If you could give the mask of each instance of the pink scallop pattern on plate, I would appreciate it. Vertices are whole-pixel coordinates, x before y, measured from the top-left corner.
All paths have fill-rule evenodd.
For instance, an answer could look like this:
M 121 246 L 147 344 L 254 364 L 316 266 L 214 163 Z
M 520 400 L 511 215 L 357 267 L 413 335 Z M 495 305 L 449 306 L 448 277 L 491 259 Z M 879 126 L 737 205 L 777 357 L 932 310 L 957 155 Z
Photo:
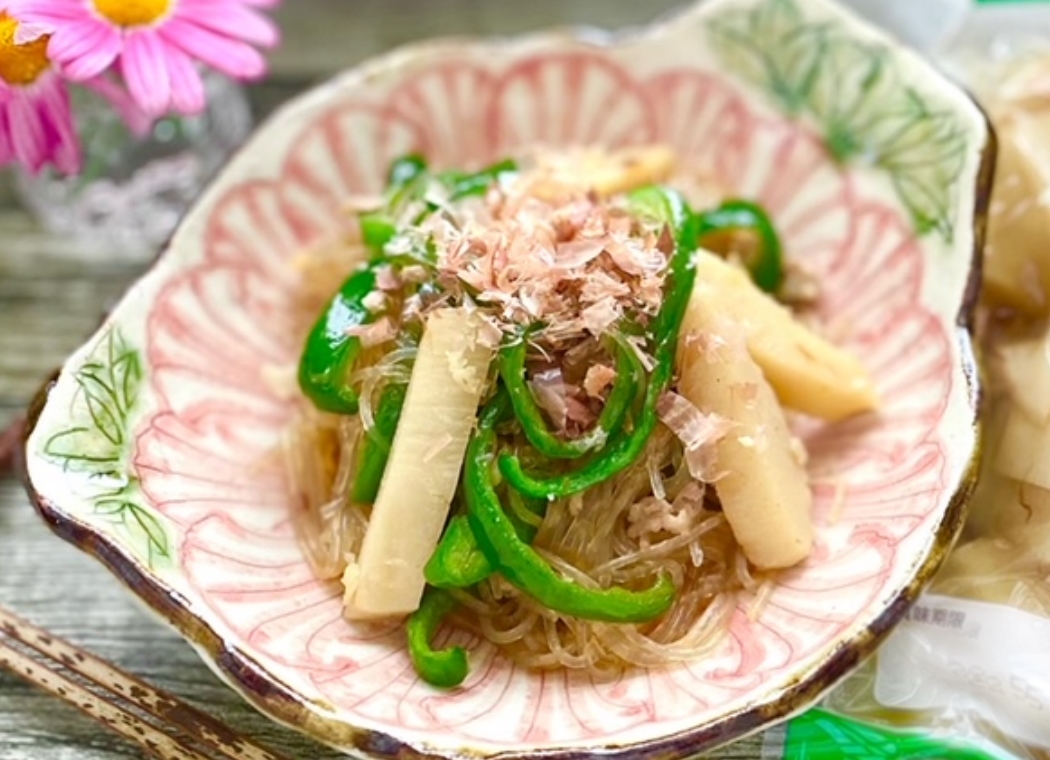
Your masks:
M 420 130 L 420 150 L 441 168 L 461 168 L 465 166 L 483 164 L 496 159 L 492 135 L 486 124 L 488 106 L 493 100 L 493 92 L 499 80 L 492 72 L 460 61 L 440 62 L 396 87 L 389 96 L 390 106 Z
M 286 161 L 279 184 L 284 218 L 290 226 L 327 232 L 340 227 L 343 205 L 349 196 L 375 194 L 382 190 L 389 162 L 395 157 L 420 150 L 425 146 L 424 127 L 409 120 L 389 105 L 366 102 L 350 102 L 329 110 L 299 136 Z
M 490 144 L 496 144 L 496 154 L 503 155 L 530 144 L 569 145 L 601 144 L 613 147 L 646 143 L 654 139 L 656 115 L 646 98 L 643 85 L 618 64 L 606 57 L 583 51 L 526 58 L 513 65 L 500 76 L 487 109 L 487 128 Z
M 947 488 L 936 429 L 950 385 L 951 339 L 918 301 L 924 261 L 898 210 L 860 197 L 854 178 L 831 162 L 817 138 L 799 126 L 751 113 L 732 85 L 712 73 L 676 69 L 639 82 L 605 54 L 575 52 L 523 60 L 498 75 L 449 60 L 429 74 L 394 84 L 384 100 L 346 103 L 318 115 L 295 142 L 277 182 L 234 186 L 213 212 L 203 261 L 165 286 L 151 315 L 147 348 L 160 407 L 140 436 L 136 467 L 151 502 L 181 527 L 180 558 L 201 604 L 220 620 L 233 644 L 282 681 L 308 675 L 303 695 L 337 705 L 341 718 L 423 742 L 439 726 L 450 744 L 553 746 L 596 738 L 627 741 L 686 729 L 706 711 L 744 703 L 753 691 L 818 656 L 845 628 L 875 616 L 887 582 L 904 560 L 897 548 L 930 518 L 926 511 Z M 736 193 L 760 197 L 776 218 L 791 252 L 828 279 L 823 315 L 842 330 L 843 344 L 867 360 L 886 401 L 882 414 L 827 429 L 804 423 L 800 429 L 812 445 L 819 541 L 809 562 L 785 575 L 758 621 L 748 618 L 749 597 L 742 598 L 723 646 L 708 659 L 679 667 L 633 672 L 612 683 L 597 683 L 576 673 L 527 673 L 463 633 L 454 635 L 475 646 L 472 673 L 464 691 L 441 695 L 417 681 L 394 628 L 350 626 L 340 620 L 338 588 L 310 578 L 282 510 L 282 476 L 268 457 L 291 405 L 258 376 L 258 361 L 294 362 L 298 343 L 288 331 L 292 301 L 280 276 L 297 247 L 322 230 L 334 228 L 345 195 L 377 191 L 386 161 L 405 150 L 427 148 L 441 164 L 465 160 L 456 137 L 484 123 L 477 138 L 489 159 L 530 141 L 636 143 L 659 139 L 675 146 L 688 166 L 704 166 Z M 891 305 L 867 320 L 865 307 L 889 297 Z M 836 492 L 845 488 L 846 507 L 834 515 Z M 690 125 L 706 125 L 702 141 L 689 131 Z
M 681 69 L 663 73 L 651 78 L 645 85 L 646 96 L 654 115 L 656 133 L 661 141 L 670 146 L 688 167 L 707 172 L 722 185 L 734 188 L 749 161 L 747 150 L 753 139 L 753 133 L 757 125 L 746 103 L 740 94 L 726 87 L 724 81 L 716 75 Z

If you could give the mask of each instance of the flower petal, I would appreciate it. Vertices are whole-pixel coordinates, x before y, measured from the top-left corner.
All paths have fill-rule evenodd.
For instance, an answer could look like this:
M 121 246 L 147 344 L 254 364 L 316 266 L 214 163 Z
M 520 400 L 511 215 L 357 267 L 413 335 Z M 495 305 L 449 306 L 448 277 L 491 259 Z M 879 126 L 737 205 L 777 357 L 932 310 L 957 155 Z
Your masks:
M 0 166 L 7 165 L 15 160 L 10 138 L 10 132 L 9 117 L 6 108 L 0 107 Z
M 6 4 L 7 10 L 23 24 L 30 24 L 37 23 L 52 26 L 59 26 L 74 20 L 84 20 L 94 18 L 85 4 L 74 2 L 55 2 L 55 0 L 17 0 Z
M 156 31 L 167 43 L 182 50 L 193 58 L 220 72 L 237 79 L 256 79 L 264 75 L 266 70 L 266 62 L 262 55 L 248 44 L 228 38 L 180 18 L 174 18 Z
M 90 21 L 71 22 L 53 35 L 48 46 L 48 55 L 59 64 L 64 74 L 74 81 L 81 81 L 94 78 L 110 67 L 121 51 L 122 45 L 119 33 L 107 25 Z
M 53 28 L 51 24 L 31 23 L 22 22 L 17 25 L 14 37 L 14 43 L 17 45 L 23 45 L 31 43 L 52 32 Z
M 9 105 L 11 140 L 14 156 L 32 173 L 37 174 L 46 162 L 47 156 L 47 139 L 40 115 L 34 106 L 29 93 L 24 91 L 13 98 Z
M 168 49 L 168 68 L 171 81 L 172 105 L 177 112 L 186 115 L 196 115 L 202 113 L 206 106 L 206 100 L 203 82 L 201 76 L 192 60 L 183 51 L 173 48 Z
M 202 27 L 235 40 L 239 40 L 264 47 L 274 47 L 279 41 L 280 36 L 276 25 L 268 18 L 238 3 L 216 3 L 212 0 L 183 0 L 179 7 L 178 17 Z
M 80 172 L 82 160 L 80 144 L 74 125 L 71 105 L 68 90 L 58 77 L 51 77 L 50 81 L 42 82 L 38 95 L 38 109 L 45 120 L 44 125 L 48 135 L 48 147 L 49 159 L 61 173 L 71 175 Z
M 159 116 L 166 112 L 171 104 L 172 98 L 171 84 L 168 69 L 167 51 L 162 40 L 151 30 L 130 35 L 126 38 L 124 51 L 120 59 L 120 66 L 131 96 L 148 114 Z

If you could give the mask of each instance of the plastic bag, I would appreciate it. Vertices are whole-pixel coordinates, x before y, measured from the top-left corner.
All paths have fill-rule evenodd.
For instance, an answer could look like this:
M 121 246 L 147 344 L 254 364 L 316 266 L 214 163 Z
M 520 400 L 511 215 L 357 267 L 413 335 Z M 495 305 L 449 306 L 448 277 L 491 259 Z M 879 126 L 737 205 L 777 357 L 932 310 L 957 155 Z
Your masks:
M 985 286 L 979 320 L 986 393 L 984 455 L 979 483 L 962 537 L 933 583 L 872 658 L 824 698 L 820 706 L 765 733 L 763 759 L 918 758 L 1050 760 L 1050 311 L 1050 3 L 1002 1 L 972 5 L 957 19 L 953 3 L 851 1 L 859 10 L 925 52 L 974 93 L 996 126 L 1000 149 L 985 258 Z

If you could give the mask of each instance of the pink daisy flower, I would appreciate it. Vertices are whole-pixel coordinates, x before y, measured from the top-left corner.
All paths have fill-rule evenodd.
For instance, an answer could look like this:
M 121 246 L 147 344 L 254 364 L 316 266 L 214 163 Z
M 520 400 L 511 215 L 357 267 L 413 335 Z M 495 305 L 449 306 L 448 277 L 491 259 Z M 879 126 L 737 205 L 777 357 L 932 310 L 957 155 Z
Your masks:
M 80 170 L 81 154 L 66 84 L 56 71 L 48 55 L 49 37 L 33 25 L 21 24 L 4 10 L 0 10 L 0 164 L 19 163 L 33 173 L 38 173 L 46 164 L 53 164 L 61 173 L 74 174 Z
M 20 19 L 42 25 L 52 32 L 48 52 L 68 77 L 76 81 L 91 80 L 115 64 L 125 81 L 130 94 L 146 113 L 157 117 L 172 109 L 185 114 L 197 114 L 205 108 L 204 89 L 197 62 L 237 79 L 254 79 L 263 76 L 267 64 L 257 48 L 275 46 L 279 37 L 275 25 L 256 9 L 275 5 L 278 0 L 15 0 Z

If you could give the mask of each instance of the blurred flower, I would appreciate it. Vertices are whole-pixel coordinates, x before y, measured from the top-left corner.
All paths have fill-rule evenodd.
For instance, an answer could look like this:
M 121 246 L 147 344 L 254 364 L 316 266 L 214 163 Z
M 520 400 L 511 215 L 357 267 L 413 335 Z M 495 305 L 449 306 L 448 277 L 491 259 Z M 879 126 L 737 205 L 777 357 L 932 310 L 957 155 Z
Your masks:
M 81 164 L 81 152 L 75 129 L 66 83 L 59 75 L 48 56 L 49 37 L 39 27 L 21 23 L 4 10 L 0 10 L 0 164 L 19 162 L 32 173 L 37 173 L 49 162 L 68 175 L 78 172 Z
M 51 34 L 47 52 L 70 80 L 89 81 L 113 66 L 122 76 L 132 97 L 147 114 L 157 117 L 171 110 L 190 115 L 205 110 L 205 92 L 198 64 L 203 64 L 236 79 L 255 79 L 265 75 L 266 61 L 257 49 L 275 46 L 279 36 L 275 25 L 257 9 L 276 5 L 278 0 L 15 0 L 11 4 L 21 21 L 45 28 Z

